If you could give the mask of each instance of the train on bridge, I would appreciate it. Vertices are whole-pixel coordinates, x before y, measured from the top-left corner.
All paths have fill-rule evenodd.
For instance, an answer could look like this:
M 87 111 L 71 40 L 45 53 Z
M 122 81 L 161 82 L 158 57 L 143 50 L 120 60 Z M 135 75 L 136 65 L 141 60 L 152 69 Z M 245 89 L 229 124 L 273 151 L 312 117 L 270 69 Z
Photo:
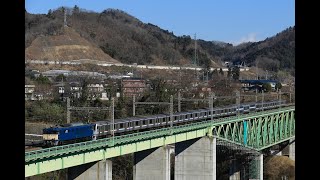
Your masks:
M 212 118 L 218 118 L 245 113 L 277 108 L 286 104 L 284 100 L 280 101 L 276 101 L 252 103 L 243 104 L 238 107 L 237 105 L 232 105 L 224 107 L 217 107 L 212 110 L 209 108 L 183 112 L 173 113 L 173 119 L 171 120 L 169 114 L 162 114 L 145 117 L 131 117 L 123 119 L 116 119 L 114 124 L 110 121 L 99 121 L 87 124 L 83 123 L 71 123 L 43 129 L 43 141 L 46 146 L 54 146 L 78 142 L 99 139 L 112 136 L 113 135 L 118 135 L 128 133 L 165 127 L 176 126 L 182 124 L 198 121 L 209 120 Z

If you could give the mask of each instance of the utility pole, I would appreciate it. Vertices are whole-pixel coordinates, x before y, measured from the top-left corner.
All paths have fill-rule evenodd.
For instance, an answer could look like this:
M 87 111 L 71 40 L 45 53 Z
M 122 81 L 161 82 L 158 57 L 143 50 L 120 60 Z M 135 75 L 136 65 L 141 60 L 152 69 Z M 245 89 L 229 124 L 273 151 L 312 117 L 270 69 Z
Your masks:
M 67 97 L 67 123 L 70 123 L 71 122 L 70 117 L 70 99 L 71 98 Z
M 135 116 L 135 95 L 133 95 L 133 116 Z
M 256 91 L 255 98 L 255 102 L 258 102 L 258 98 L 257 94 L 258 90 L 256 88 L 255 93 Z
M 171 120 L 170 125 L 171 131 L 172 133 L 173 121 L 173 95 L 171 95 L 170 98 L 170 122 Z
M 203 75 L 203 83 L 205 80 L 204 70 L 202 71 L 203 73 L 202 72 Z
M 256 77 L 257 75 L 256 79 L 258 80 L 258 61 L 256 61 Z
M 197 60 L 197 56 L 196 45 L 197 47 L 196 40 L 196 32 L 194 36 L 195 40 L 195 53 L 194 62 L 196 66 L 198 65 Z
M 234 91 L 236 92 L 236 103 L 238 108 L 237 115 L 238 116 L 239 115 L 240 103 L 240 91 L 238 90 Z
M 263 110 L 264 106 L 264 90 L 262 88 L 262 111 L 264 111 L 264 108 Z
M 281 99 L 281 90 L 279 88 L 279 95 L 280 107 L 280 109 L 282 104 Z
M 181 75 L 181 68 L 180 66 L 179 73 L 179 80 L 180 90 L 182 88 Z
M 209 105 L 211 113 L 211 120 L 213 120 L 213 104 L 215 97 L 215 93 L 212 92 L 210 95 L 210 102 L 209 100 L 210 104 Z
M 64 27 L 67 27 L 67 20 L 66 19 L 67 15 L 66 11 L 67 11 L 65 7 L 64 10 Z
M 194 39 L 195 43 L 195 55 L 194 59 L 195 57 L 194 61 L 195 67 L 196 79 L 198 79 L 198 73 L 197 66 L 198 66 L 197 53 L 197 49 L 196 51 L 197 47 L 197 43 L 196 40 L 197 42 L 196 37 L 196 32 L 194 36 L 195 40 Z M 202 79 L 200 78 L 199 78 L 200 81 Z
M 181 112 L 181 95 L 179 90 L 178 93 L 178 112 Z
M 268 77 L 268 70 L 266 70 L 266 81 Z
M 114 98 L 112 97 L 111 112 L 112 126 L 112 131 L 113 143 L 113 147 L 114 145 L 114 132 L 115 128 L 114 115 Z
M 292 101 L 291 97 L 292 98 L 291 96 L 292 94 L 291 95 L 292 90 L 291 85 L 290 83 L 289 97 L 289 101 L 291 105 Z

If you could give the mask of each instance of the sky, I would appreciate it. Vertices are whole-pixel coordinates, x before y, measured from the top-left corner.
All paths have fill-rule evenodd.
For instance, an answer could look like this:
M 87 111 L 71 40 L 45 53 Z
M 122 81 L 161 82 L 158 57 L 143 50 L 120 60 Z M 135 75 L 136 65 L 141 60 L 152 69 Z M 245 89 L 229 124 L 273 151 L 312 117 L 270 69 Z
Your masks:
M 295 25 L 295 0 L 200 0 L 109 0 L 25 0 L 25 7 L 28 12 L 34 14 L 47 14 L 49 9 L 56 9 L 61 6 L 72 7 L 77 6 L 84 9 L 94 11 L 99 13 L 108 8 L 119 9 L 135 17 L 144 23 L 151 23 L 158 26 L 163 29 L 173 33 L 177 36 L 188 35 L 192 38 L 200 39 L 208 41 L 220 41 L 230 43 L 236 45 L 245 42 L 254 42 L 263 40 L 269 37 L 273 36 L 289 27 Z

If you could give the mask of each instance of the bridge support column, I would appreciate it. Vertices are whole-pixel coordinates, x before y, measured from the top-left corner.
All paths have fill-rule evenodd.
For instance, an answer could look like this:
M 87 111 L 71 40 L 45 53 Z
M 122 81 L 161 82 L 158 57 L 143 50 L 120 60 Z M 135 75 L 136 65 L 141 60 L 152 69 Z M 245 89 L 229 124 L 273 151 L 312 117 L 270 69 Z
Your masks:
M 289 149 L 289 158 L 295 161 L 295 142 L 292 141 L 296 141 L 294 139 L 289 141 L 290 142 Z
M 203 137 L 182 142 L 176 143 L 175 148 L 175 168 L 174 179 L 177 180 L 195 180 L 193 179 L 202 180 L 216 180 L 216 138 L 208 137 Z
M 134 153 L 134 159 L 133 176 L 133 180 L 170 180 L 170 148 L 169 146 L 165 146 L 163 147 L 155 148 L 138 152 Z
M 230 167 L 229 176 L 229 180 L 240 180 L 240 172 L 239 165 L 237 160 L 232 160 Z
M 261 154 L 257 156 L 253 159 L 251 161 L 249 165 L 249 179 L 256 179 L 263 180 L 263 154 Z
M 97 162 L 89 163 L 78 166 L 68 168 L 68 180 L 86 180 L 90 179 L 101 180 L 112 180 L 112 161 L 110 160 L 103 160 Z

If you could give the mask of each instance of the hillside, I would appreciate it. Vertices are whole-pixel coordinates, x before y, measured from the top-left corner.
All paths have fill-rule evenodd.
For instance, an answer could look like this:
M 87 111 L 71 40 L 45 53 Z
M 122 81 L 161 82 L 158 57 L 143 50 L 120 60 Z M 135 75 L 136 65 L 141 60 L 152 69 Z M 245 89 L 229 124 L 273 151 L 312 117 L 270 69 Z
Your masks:
M 189 35 L 177 36 L 170 32 L 150 23 L 144 23 L 123 11 L 114 9 L 107 9 L 100 13 L 82 10 L 76 7 L 67 9 L 68 15 L 67 20 L 68 26 L 74 29 L 80 36 L 98 47 L 113 58 L 123 63 L 129 63 L 164 65 L 170 64 L 175 65 L 192 65 L 194 58 L 194 41 Z M 258 60 L 259 67 L 271 71 L 277 71 L 278 68 L 285 69 L 294 75 L 295 61 L 295 28 L 290 27 L 274 36 L 259 42 L 247 43 L 236 46 L 226 43 L 215 41 L 211 41 L 197 40 L 197 54 L 198 64 L 202 66 L 221 67 L 224 61 L 243 61 L 250 66 L 254 66 Z M 46 14 L 30 14 L 26 11 L 25 22 L 25 32 L 26 38 L 24 47 L 28 48 L 33 40 L 42 35 L 49 36 L 61 34 L 61 28 L 63 25 L 63 16 L 64 8 L 59 8 Z M 32 52 L 29 56 L 33 56 Z
M 84 59 L 99 60 L 111 63 L 119 63 L 118 61 L 112 58 L 107 54 L 106 54 L 98 47 L 96 47 L 89 42 L 83 38 L 76 32 L 72 29 L 68 27 L 63 27 L 60 34 L 58 35 L 44 36 L 40 36 L 33 40 L 30 46 L 26 48 L 25 53 L 25 58 L 28 60 L 54 60 L 58 61 L 69 60 L 75 60 Z
M 248 65 L 253 65 L 255 66 L 258 62 L 258 66 L 270 71 L 276 71 L 280 69 L 286 69 L 294 73 L 295 67 L 295 27 L 290 27 L 272 37 L 270 37 L 262 41 L 251 43 L 247 43 L 242 45 L 236 46 L 232 52 L 225 58 L 226 60 L 237 61 L 244 61 Z

